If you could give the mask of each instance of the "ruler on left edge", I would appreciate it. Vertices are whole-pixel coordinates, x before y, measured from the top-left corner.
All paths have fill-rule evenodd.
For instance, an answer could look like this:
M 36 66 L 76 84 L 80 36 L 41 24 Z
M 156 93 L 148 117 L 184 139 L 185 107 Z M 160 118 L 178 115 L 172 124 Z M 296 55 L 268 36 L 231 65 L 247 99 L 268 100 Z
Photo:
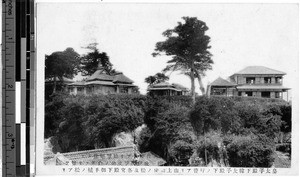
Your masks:
M 11 176 L 16 176 L 16 141 L 15 104 L 15 62 L 16 58 L 15 53 L 16 48 L 15 27 L 16 18 L 15 13 L 15 9 L 16 5 L 14 0 L 6 1 L 2 0 L 2 64 L 3 68 L 2 73 L 2 130 L 2 177 Z
M 34 117 L 33 104 L 34 106 L 34 57 L 35 53 L 34 38 L 34 0 L 2 0 L 2 64 L 3 68 L 2 73 L 2 152 L 2 177 L 19 176 L 31 176 L 30 167 L 30 147 L 31 143 L 30 130 Z

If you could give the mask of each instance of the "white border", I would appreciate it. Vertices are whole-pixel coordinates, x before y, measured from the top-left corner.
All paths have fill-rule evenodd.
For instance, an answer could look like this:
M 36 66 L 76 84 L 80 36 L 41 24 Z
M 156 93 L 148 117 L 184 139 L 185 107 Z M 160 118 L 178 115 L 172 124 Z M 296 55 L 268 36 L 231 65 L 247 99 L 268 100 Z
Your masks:
M 70 166 L 45 166 L 43 162 L 44 146 L 44 88 L 44 67 L 42 67 L 45 63 L 43 59 L 36 59 L 36 66 L 40 66 L 36 70 L 36 83 L 37 87 L 36 92 L 36 134 L 36 150 L 35 154 L 36 158 L 35 172 L 36 176 L 49 175 L 54 176 L 61 175 L 65 175 L 72 176 L 77 173 L 64 173 L 62 169 L 65 168 L 70 168 Z M 277 168 L 277 175 L 299 175 L 299 132 L 299 93 L 297 92 L 293 97 L 292 117 L 293 115 L 292 130 L 292 157 L 291 168 Z M 282 0 L 278 1 L 260 0 L 236 0 L 232 1 L 224 0 L 189 0 L 185 1 L 179 0 L 162 0 L 158 1 L 136 0 L 128 1 L 108 0 L 110 1 L 102 0 L 87 0 L 86 2 L 111 3 L 209 3 L 213 4 L 220 3 L 238 3 L 242 4 L 247 3 L 264 3 L 268 4 L 273 3 L 294 3 L 298 5 L 298 11 L 299 9 L 299 0 Z M 50 2 L 56 3 L 69 2 L 84 2 L 81 0 L 36 0 L 37 3 Z M 248 176 L 267 175 L 258 173 L 256 174 L 253 173 L 249 174 L 242 174 Z M 100 175 L 115 174 L 113 173 L 108 172 L 104 173 L 95 173 L 95 175 Z M 299 80 L 296 88 L 292 89 L 299 91 Z M 89 175 L 91 173 L 83 173 L 78 174 L 81 176 L 85 175 Z M 207 173 L 206 175 L 223 175 L 221 174 Z M 204 167 L 206 169 L 210 169 L 212 172 L 214 168 Z M 82 166 L 79 168 L 88 168 L 88 166 Z M 119 173 L 114 173 L 119 175 L 123 175 L 125 174 Z M 126 167 L 119 167 L 122 168 L 131 168 L 128 166 Z M 299 65 L 298 67 L 298 77 L 299 75 Z M 224 174 L 227 175 L 236 175 L 234 174 Z M 38 38 L 38 34 L 36 34 L 36 39 Z M 114 166 L 110 168 L 115 168 L 118 166 Z M 111 167 L 105 166 L 106 169 Z M 95 168 L 98 166 L 90 166 Z M 193 169 L 198 167 L 190 167 Z M 38 50 L 38 43 L 36 49 Z M 187 175 L 191 175 L 193 174 L 188 174 L 184 173 Z M 160 168 L 166 168 L 164 167 L 157 167 Z M 299 39 L 298 41 L 298 47 L 299 45 Z M 157 174 L 156 172 L 151 174 Z M 35 18 L 38 20 L 38 17 Z M 299 37 L 299 31 L 298 34 Z

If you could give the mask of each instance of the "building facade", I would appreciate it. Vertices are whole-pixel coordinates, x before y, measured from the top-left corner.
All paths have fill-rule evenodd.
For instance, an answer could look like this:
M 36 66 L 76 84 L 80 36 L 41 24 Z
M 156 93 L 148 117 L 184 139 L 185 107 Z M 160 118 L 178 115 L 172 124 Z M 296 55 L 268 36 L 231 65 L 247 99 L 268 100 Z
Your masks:
M 234 83 L 232 83 L 220 77 L 218 78 L 210 84 L 208 85 L 207 92 L 210 95 L 227 96 L 234 96 L 236 93 L 236 84 Z
M 132 94 L 137 93 L 138 87 L 134 85 L 133 86 L 133 81 L 126 76 L 121 72 L 110 74 L 106 73 L 103 67 L 99 66 L 96 72 L 89 77 L 85 80 L 68 84 L 67 89 L 70 94 L 75 94 L 73 95 L 82 94 L 86 95 L 93 94 L 110 94 L 121 93 Z
M 221 90 L 217 90 L 226 86 L 227 90 L 226 94 L 221 94 L 221 95 L 234 96 L 262 97 L 265 98 L 283 98 L 283 93 L 288 91 L 290 89 L 283 86 L 283 77 L 286 73 L 276 70 L 272 69 L 262 66 L 249 66 L 240 71 L 235 73 L 229 77 L 229 81 L 219 78 L 209 85 L 209 95 L 220 95 Z M 224 82 L 220 82 L 221 79 Z
M 187 88 L 181 85 L 174 83 L 171 84 L 167 82 L 164 82 L 155 84 L 149 86 L 147 90 L 148 90 L 149 95 L 154 96 L 167 96 L 184 95 L 188 95 L 189 91 Z

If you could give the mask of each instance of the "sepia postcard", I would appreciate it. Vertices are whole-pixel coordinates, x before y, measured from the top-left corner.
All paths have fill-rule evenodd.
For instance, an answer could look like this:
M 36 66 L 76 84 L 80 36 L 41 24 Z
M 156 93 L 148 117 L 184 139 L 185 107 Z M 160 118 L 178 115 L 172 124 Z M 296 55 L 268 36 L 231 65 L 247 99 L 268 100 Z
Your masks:
M 299 96 L 299 7 L 297 3 L 203 3 L 195 1 L 183 2 L 101 2 L 62 2 L 36 1 L 36 59 L 37 63 L 36 120 L 35 175 L 126 175 L 130 174 L 151 175 L 299 175 L 299 122 L 298 118 Z

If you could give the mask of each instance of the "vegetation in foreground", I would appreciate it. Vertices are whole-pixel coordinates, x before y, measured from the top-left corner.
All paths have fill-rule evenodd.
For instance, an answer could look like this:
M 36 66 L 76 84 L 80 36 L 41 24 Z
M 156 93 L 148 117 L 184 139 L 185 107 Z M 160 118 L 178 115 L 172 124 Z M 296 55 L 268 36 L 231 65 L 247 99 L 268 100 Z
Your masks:
M 55 145 L 54 152 L 67 152 L 109 147 L 114 146 L 112 138 L 116 133 L 125 132 L 131 132 L 143 124 L 147 125 L 137 139 L 137 144 L 141 152 L 152 151 L 166 160 L 168 165 L 184 166 L 188 165 L 203 166 L 211 165 L 241 167 L 271 167 L 274 163 L 275 157 L 276 143 L 281 142 L 280 134 L 291 132 L 291 105 L 283 100 L 272 99 L 229 97 L 197 97 L 196 103 L 193 107 L 192 98 L 188 96 L 162 97 L 154 98 L 141 95 L 110 95 L 74 96 L 66 94 L 55 94 L 48 100 L 45 106 L 45 138 L 50 137 Z M 276 149 L 290 153 L 290 148 L 278 148 Z

